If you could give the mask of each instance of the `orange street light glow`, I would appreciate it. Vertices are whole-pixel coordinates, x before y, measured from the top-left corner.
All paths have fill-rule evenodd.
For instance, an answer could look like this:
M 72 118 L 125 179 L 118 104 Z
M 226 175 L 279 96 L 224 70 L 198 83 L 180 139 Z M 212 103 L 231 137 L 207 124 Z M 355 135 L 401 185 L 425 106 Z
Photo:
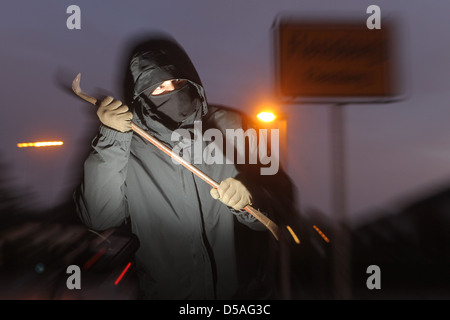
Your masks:
M 264 122 L 269 122 L 274 121 L 276 117 L 273 113 L 269 112 L 262 112 L 257 115 L 257 117 L 258 119 Z
M 28 147 L 42 147 L 55 146 L 59 146 L 63 145 L 63 142 L 61 141 L 46 141 L 44 142 L 37 142 L 19 143 L 18 142 L 17 147 L 21 148 Z

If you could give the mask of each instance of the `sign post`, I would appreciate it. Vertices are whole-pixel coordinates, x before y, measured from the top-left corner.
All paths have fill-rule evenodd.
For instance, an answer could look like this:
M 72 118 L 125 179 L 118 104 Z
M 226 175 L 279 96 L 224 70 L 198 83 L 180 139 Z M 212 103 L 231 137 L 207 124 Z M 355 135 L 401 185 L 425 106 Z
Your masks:
M 397 93 L 391 72 L 393 61 L 390 49 L 391 27 L 384 22 L 381 29 L 368 29 L 365 21 L 343 20 L 345 21 L 285 19 L 275 22 L 275 88 L 277 96 L 285 103 L 324 103 L 331 104 L 330 117 L 331 147 L 331 181 L 333 229 L 332 250 L 332 262 L 334 298 L 339 299 L 351 299 L 351 236 L 348 225 L 345 126 L 345 106 L 351 103 L 383 103 L 392 101 Z
M 276 71 L 276 92 L 284 101 L 321 102 L 341 103 L 390 101 L 395 94 L 395 89 L 391 74 L 392 66 L 392 56 L 390 50 L 390 27 L 386 22 L 381 29 L 368 29 L 364 21 L 325 22 L 290 20 L 283 20 L 278 22 L 275 32 L 276 57 L 275 61 Z

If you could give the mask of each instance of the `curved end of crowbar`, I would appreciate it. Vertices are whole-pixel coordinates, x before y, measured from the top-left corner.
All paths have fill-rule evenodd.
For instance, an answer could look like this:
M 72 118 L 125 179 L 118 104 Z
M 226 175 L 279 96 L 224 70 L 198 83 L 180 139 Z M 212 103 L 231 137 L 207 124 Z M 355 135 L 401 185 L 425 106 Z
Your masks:
M 76 95 L 88 102 L 94 105 L 98 104 L 97 103 L 97 99 L 84 93 L 81 89 L 80 85 L 81 79 L 81 73 L 79 73 L 75 78 L 72 83 L 72 89 Z
M 78 74 L 74 80 L 73 80 L 72 85 L 72 89 L 77 95 L 80 91 L 80 85 L 81 77 L 81 73 L 78 73 Z
M 280 237 L 280 232 L 279 228 L 276 224 L 271 221 L 270 221 L 269 225 L 266 226 L 268 229 L 272 234 L 277 241 L 279 241 Z
M 277 241 L 279 240 L 280 230 L 278 226 L 271 220 L 265 215 L 248 204 L 247 206 L 243 208 L 263 224 L 272 234 Z

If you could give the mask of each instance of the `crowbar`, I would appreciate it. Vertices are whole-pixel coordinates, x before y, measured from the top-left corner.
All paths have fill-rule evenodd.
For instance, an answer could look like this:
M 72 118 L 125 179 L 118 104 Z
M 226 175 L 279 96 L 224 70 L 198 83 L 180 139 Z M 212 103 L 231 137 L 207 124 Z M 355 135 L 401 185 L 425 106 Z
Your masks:
M 133 122 L 131 124 L 132 130 L 151 143 L 166 154 L 171 157 L 211 186 L 216 189 L 219 187 L 219 183 L 194 166 L 186 160 L 175 153 L 157 139 L 148 133 Z M 279 240 L 279 228 L 272 220 L 248 204 L 244 209 L 264 225 L 272 233 L 276 240 Z M 80 72 L 73 81 L 72 85 L 72 89 L 77 96 L 94 105 L 97 105 L 98 101 L 97 99 L 83 92 L 80 86 L 81 76 Z

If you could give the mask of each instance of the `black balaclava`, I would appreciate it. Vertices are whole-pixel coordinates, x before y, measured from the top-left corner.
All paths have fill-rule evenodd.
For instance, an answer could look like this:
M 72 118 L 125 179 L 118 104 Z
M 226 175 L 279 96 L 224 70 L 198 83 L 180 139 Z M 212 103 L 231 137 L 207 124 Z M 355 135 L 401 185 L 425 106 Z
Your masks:
M 170 127 L 176 126 L 185 120 L 190 115 L 202 106 L 201 101 L 196 88 L 188 82 L 183 87 L 175 89 L 175 90 L 158 95 L 151 95 L 155 87 L 150 88 L 143 92 L 141 96 L 145 102 L 145 107 L 150 108 L 153 113 L 159 115 L 162 121 Z
M 207 103 L 204 89 L 197 72 L 190 59 L 182 47 L 172 38 L 163 36 L 150 39 L 141 43 L 133 50 L 133 54 L 129 63 L 130 79 L 132 94 L 132 106 L 136 117 L 136 121 L 141 123 L 149 130 L 156 134 L 164 132 L 164 128 L 160 127 L 158 123 L 171 130 L 181 127 L 192 126 L 194 120 L 200 120 L 207 112 Z M 187 80 L 186 85 L 173 91 L 152 97 L 151 92 L 165 81 L 176 79 Z

